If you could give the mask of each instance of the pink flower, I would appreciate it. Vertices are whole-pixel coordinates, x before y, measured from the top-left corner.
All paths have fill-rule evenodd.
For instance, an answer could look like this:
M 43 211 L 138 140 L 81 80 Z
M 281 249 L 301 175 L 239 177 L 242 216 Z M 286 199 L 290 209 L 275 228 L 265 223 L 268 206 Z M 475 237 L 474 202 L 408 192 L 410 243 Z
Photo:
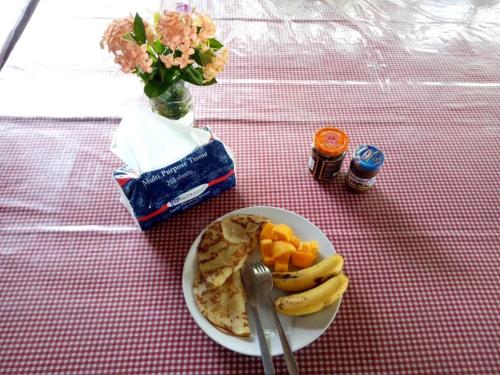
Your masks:
M 170 55 L 164 55 L 160 56 L 160 60 L 163 62 L 167 69 L 173 66 L 174 64 L 174 59 L 173 54 L 168 54 Z
M 147 51 L 146 43 L 141 46 L 131 39 L 126 37 L 128 35 L 133 31 L 133 20 L 131 16 L 126 18 L 118 19 L 113 20 L 105 32 L 101 41 L 101 47 L 103 48 L 107 45 L 108 50 L 114 54 L 116 63 L 120 65 L 123 71 L 127 73 L 133 72 L 138 67 L 144 71 L 150 73 L 152 70 L 151 66 L 153 62 Z M 148 40 L 152 36 L 150 28 L 147 25 L 146 30 L 149 30 Z
M 178 66 L 182 69 L 183 69 L 189 65 L 194 63 L 194 61 L 188 57 L 190 56 L 186 54 L 183 54 L 179 57 L 175 57 L 175 59 L 173 54 L 168 54 L 170 55 L 164 55 L 160 56 L 160 59 L 164 64 L 167 68 L 169 68 L 173 66 Z
M 161 39 L 162 44 L 166 45 L 171 51 L 175 51 L 176 49 L 183 50 L 195 47 L 196 44 L 197 34 L 196 26 L 192 23 L 192 19 L 190 14 L 171 12 L 166 11 L 163 15 L 160 16 L 156 29 L 158 34 Z
M 182 69 L 195 62 L 189 57 L 195 53 L 194 47 L 197 45 L 197 28 L 192 19 L 190 14 L 174 12 L 165 12 L 160 17 L 156 29 L 158 34 L 161 39 L 162 44 L 166 45 L 173 53 L 165 56 L 160 56 L 160 58 L 167 68 L 174 66 L 178 66 Z M 181 56 L 173 58 L 174 51 L 181 51 Z

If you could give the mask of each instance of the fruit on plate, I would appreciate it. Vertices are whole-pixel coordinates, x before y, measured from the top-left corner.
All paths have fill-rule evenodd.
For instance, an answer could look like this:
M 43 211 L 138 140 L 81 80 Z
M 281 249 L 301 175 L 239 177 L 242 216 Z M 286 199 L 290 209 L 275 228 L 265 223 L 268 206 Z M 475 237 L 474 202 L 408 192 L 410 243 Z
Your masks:
M 290 242 L 294 236 L 293 230 L 288 226 L 285 224 L 277 224 L 279 225 L 275 225 L 272 229 L 272 232 L 275 239 L 282 241 Z
M 273 267 L 276 272 L 287 272 L 289 267 L 290 263 L 298 268 L 306 268 L 312 265 L 317 257 L 318 245 L 317 241 L 304 242 L 294 234 L 292 228 L 285 224 L 274 224 L 269 222 L 264 225 L 260 234 L 260 247 L 261 257 L 264 263 L 269 267 Z
M 317 286 L 329 279 L 341 273 L 343 267 L 344 261 L 342 256 L 336 254 L 326 258 L 313 266 L 296 271 L 288 272 L 280 272 L 276 270 L 272 273 L 274 286 L 285 291 L 292 292 L 303 291 Z M 300 252 L 297 251 L 291 254 L 292 257 Z
M 262 240 L 267 239 L 269 240 L 273 240 L 274 238 L 273 230 L 274 226 L 275 225 L 270 222 L 264 224 L 260 233 L 260 239 Z
M 348 284 L 348 277 L 342 273 L 329 279 L 318 286 L 303 292 L 289 295 L 277 298 L 274 302 L 275 307 L 277 311 L 283 314 L 293 316 L 300 316 L 315 313 L 332 304 L 340 298 L 347 288 Z
M 288 271 L 288 267 L 289 263 L 290 253 L 284 253 L 279 256 L 274 258 L 275 259 L 274 266 L 274 270 L 281 272 L 285 272 Z

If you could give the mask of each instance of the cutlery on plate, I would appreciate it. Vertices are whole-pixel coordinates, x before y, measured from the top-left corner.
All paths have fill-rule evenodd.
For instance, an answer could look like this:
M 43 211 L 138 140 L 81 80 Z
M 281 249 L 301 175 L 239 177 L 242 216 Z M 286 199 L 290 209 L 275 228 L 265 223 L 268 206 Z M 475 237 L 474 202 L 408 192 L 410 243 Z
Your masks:
M 241 274 L 243 283 L 247 294 L 248 303 L 256 324 L 258 341 L 261 353 L 261 357 L 265 375 L 271 375 L 275 374 L 275 371 L 263 328 L 259 313 L 256 292 L 256 280 L 251 267 L 248 264 L 244 266 Z
M 289 374 L 292 375 L 298 375 L 299 371 L 297 363 L 293 353 L 291 349 L 275 308 L 271 295 L 271 291 L 273 286 L 272 274 L 266 266 L 260 262 L 255 262 L 250 264 L 252 270 L 255 277 L 256 282 L 255 284 L 259 291 L 262 291 L 271 311 L 272 311 L 274 320 L 280 339 L 283 348 L 285 360 Z

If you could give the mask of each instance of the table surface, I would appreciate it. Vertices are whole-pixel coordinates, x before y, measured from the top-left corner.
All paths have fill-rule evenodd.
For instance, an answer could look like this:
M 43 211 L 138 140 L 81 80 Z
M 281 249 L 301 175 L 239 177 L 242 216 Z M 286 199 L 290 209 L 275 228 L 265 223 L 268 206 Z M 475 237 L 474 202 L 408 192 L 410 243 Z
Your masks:
M 140 232 L 121 203 L 110 173 L 122 163 L 108 151 L 110 142 L 125 107 L 148 106 L 136 77 L 123 75 L 107 53 L 99 49 L 99 39 L 110 20 L 138 10 L 147 17 L 160 6 L 157 1 L 135 2 L 42 0 L 0 75 L 0 163 L 3 176 L 0 186 L 0 373 L 109 373 L 262 374 L 260 358 L 242 356 L 217 345 L 196 326 L 185 305 L 181 285 L 182 264 L 192 242 L 208 223 L 231 210 L 252 205 L 270 205 L 294 211 L 315 223 L 345 257 L 345 270 L 351 282 L 334 323 L 317 341 L 295 353 L 302 374 L 500 373 L 500 169 L 500 3 L 488 0 L 412 1 L 295 1 L 195 2 L 216 20 L 220 37 L 231 49 L 230 61 L 217 86 L 192 89 L 198 126 L 209 125 L 237 156 L 237 187 L 146 232 Z M 331 122 L 346 130 L 351 138 L 350 157 L 355 146 L 366 142 L 380 145 L 387 158 L 373 191 L 363 195 L 350 194 L 344 187 L 345 164 L 341 177 L 327 184 L 313 181 L 306 166 L 314 130 Z M 275 357 L 277 373 L 286 373 L 283 357 Z

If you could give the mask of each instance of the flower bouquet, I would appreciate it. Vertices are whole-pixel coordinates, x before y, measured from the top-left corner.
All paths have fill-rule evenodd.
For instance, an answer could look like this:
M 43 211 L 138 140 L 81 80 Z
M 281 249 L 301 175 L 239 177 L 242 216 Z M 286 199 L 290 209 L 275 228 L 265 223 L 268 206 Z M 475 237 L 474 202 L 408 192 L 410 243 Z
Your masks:
M 136 74 L 144 82 L 144 92 L 149 99 L 153 110 L 163 116 L 175 120 L 181 119 L 192 112 L 191 96 L 184 82 L 199 86 L 208 86 L 216 83 L 216 76 L 223 70 L 228 58 L 228 50 L 215 37 L 216 28 L 210 17 L 191 9 L 188 5 L 180 4 L 176 11 L 167 11 L 155 14 L 153 26 L 138 15 L 113 20 L 105 32 L 100 47 L 105 48 L 115 56 L 115 62 L 120 65 L 123 72 Z M 190 126 L 195 121 L 193 116 Z

